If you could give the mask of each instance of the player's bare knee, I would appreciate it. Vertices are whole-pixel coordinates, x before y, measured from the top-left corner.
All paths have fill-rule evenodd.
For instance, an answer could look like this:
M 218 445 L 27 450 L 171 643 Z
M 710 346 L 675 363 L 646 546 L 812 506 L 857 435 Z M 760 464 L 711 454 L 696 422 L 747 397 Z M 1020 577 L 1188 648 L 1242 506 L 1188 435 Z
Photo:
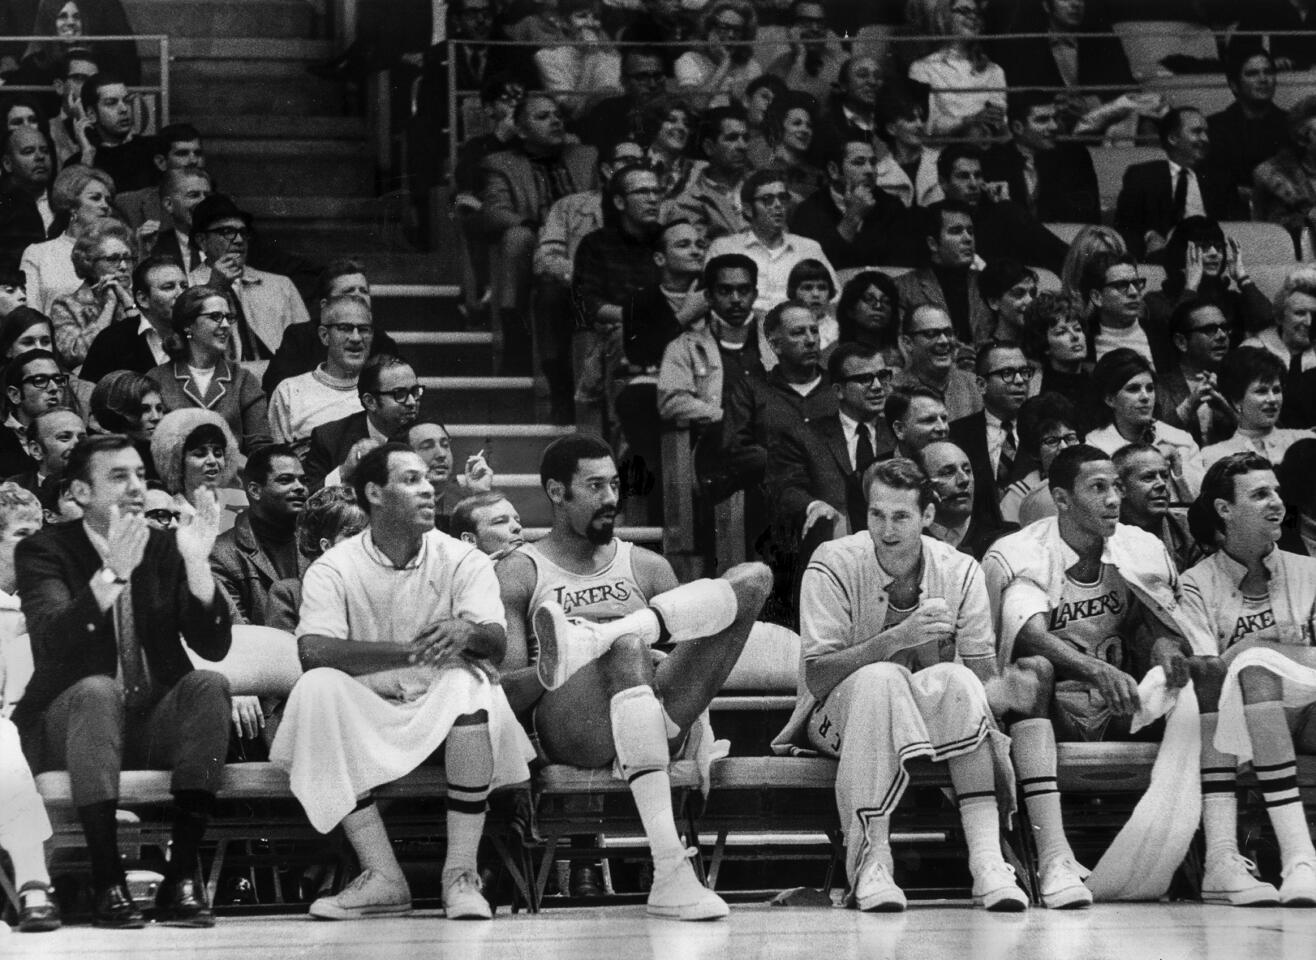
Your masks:
M 1240 685 L 1245 703 L 1249 704 L 1280 700 L 1282 696 L 1282 682 L 1279 677 L 1264 668 L 1254 667 L 1246 667 L 1239 672 Z
M 1043 656 L 1030 656 L 1018 659 L 1014 664 L 1037 681 L 1036 695 L 1024 711 L 1029 717 L 1045 717 L 1048 713 L 1050 703 L 1054 694 L 1055 674 L 1054 664 Z
M 1188 659 L 1187 664 L 1190 676 L 1193 682 L 1199 710 L 1203 712 L 1213 712 L 1217 710 L 1225 676 L 1227 672 L 1227 666 L 1221 658 L 1212 656 L 1195 656 Z
M 600 668 L 614 690 L 650 682 L 653 674 L 652 658 L 649 646 L 639 636 L 628 634 L 617 639 L 606 654 L 599 661 Z

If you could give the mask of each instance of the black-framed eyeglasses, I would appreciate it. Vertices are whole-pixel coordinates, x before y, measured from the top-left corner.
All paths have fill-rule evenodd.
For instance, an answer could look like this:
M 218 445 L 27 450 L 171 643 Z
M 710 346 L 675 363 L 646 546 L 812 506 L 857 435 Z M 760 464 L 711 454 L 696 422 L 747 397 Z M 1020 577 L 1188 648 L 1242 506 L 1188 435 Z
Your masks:
M 857 384 L 867 388 L 871 387 L 875 381 L 885 386 L 891 382 L 895 372 L 885 368 L 878 371 L 873 371 L 848 375 L 840 378 L 842 383 L 849 384 Z
M 1006 367 L 993 370 L 988 372 L 988 376 L 995 376 L 1006 382 L 1021 381 L 1027 382 L 1035 375 L 1037 368 L 1032 365 L 1024 365 L 1016 367 Z
M 34 374 L 24 377 L 21 381 L 23 385 L 30 386 L 42 391 L 52 384 L 62 388 L 67 386 L 70 378 L 68 374 L 62 373 L 54 374 Z
M 227 241 L 231 242 L 239 238 L 248 239 L 252 236 L 252 229 L 245 227 L 233 227 L 212 227 L 205 232 L 222 238 Z
M 941 339 L 952 340 L 956 337 L 952 327 L 941 327 L 932 329 L 913 331 L 910 335 L 931 343 Z
M 782 192 L 758 195 L 753 198 L 755 203 L 760 203 L 766 206 L 778 205 L 785 206 L 789 201 L 790 197 L 789 192 Z
M 423 386 L 419 385 L 415 385 L 410 387 L 398 387 L 391 390 L 383 391 L 372 391 L 376 397 L 390 397 L 395 402 L 400 404 L 405 402 L 409 399 L 418 400 L 423 396 L 424 390 Z
M 236 314 L 226 311 L 208 311 L 197 314 L 198 318 L 203 318 L 217 325 L 226 324 L 224 323 L 232 324 L 236 319 Z
M 1054 435 L 1045 436 L 1040 439 L 1040 445 L 1044 447 L 1051 448 L 1061 446 L 1069 446 L 1079 443 L 1079 436 L 1074 432 L 1069 432 L 1058 436 Z
M 1191 334 L 1202 334 L 1210 337 L 1214 337 L 1222 332 L 1226 332 L 1227 328 L 1225 324 L 1219 322 L 1206 324 L 1192 328 L 1189 332 Z
M 175 524 L 179 521 L 181 515 L 179 511 L 172 510 L 165 508 L 153 508 L 143 512 L 144 518 L 162 526 L 171 526 Z
M 372 324 L 366 324 L 328 323 L 323 326 L 329 330 L 344 336 L 349 336 L 356 334 L 363 338 L 373 336 L 375 329 Z
M 1134 292 L 1141 293 L 1145 290 L 1147 283 L 1147 279 L 1142 277 L 1129 278 L 1109 281 L 1103 284 L 1104 287 L 1116 289 L 1125 292 Z

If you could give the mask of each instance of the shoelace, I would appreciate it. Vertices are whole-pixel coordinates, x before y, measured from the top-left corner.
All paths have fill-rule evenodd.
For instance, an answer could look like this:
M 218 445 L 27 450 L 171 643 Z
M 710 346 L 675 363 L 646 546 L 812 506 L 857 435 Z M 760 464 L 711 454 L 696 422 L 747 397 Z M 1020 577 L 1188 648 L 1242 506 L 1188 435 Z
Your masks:
M 358 891 L 366 885 L 374 874 L 373 869 L 365 869 L 352 880 L 341 893 L 346 893 L 350 891 Z
M 466 887 L 472 888 L 476 893 L 480 892 L 482 888 L 482 884 L 479 877 L 471 871 L 464 871 L 454 876 L 447 887 L 455 893 L 459 889 Z

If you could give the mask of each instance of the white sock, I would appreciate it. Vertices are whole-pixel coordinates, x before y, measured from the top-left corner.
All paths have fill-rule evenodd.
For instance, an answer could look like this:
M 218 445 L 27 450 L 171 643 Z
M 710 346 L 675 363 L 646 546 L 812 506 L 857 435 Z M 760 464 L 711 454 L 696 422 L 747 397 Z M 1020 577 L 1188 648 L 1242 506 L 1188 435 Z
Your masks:
M 36 839 L 6 837 L 2 846 L 9 855 L 13 865 L 15 889 L 21 889 L 24 884 L 31 882 L 50 883 L 43 843 Z
M 1003 861 L 999 836 L 999 815 L 995 796 L 970 798 L 961 802 L 959 806 L 960 817 L 965 834 L 969 853 L 969 865 L 971 873 L 976 877 L 986 866 Z
M 1236 757 L 1215 750 L 1214 739 L 1218 723 L 1218 713 L 1213 712 L 1200 715 L 1201 743 L 1201 783 L 1203 807 L 1202 817 L 1207 863 L 1217 858 L 1240 855 L 1237 845 Z
M 617 693 L 611 700 L 610 711 L 614 743 L 621 768 L 627 780 L 655 860 L 685 857 L 685 848 L 676 829 L 672 807 L 670 778 L 667 771 L 669 759 L 664 712 L 651 686 L 641 685 Z
M 1297 786 L 1295 753 L 1283 706 L 1278 700 L 1245 705 L 1244 710 L 1253 750 L 1253 766 L 1280 849 L 1284 872 L 1299 861 L 1316 861 L 1316 853 Z
M 870 818 L 865 824 L 864 832 L 868 847 L 868 858 L 876 858 L 878 862 L 884 864 L 889 872 L 893 872 L 893 857 L 890 845 L 890 816 L 883 816 Z
M 488 723 L 460 724 L 453 726 L 445 743 L 445 773 L 448 780 L 446 801 L 447 849 L 443 873 L 455 870 L 477 872 L 477 856 L 486 818 L 486 804 L 493 772 L 493 763 Z
M 1051 722 L 1043 717 L 1016 722 L 1010 729 L 1012 759 L 1034 832 L 1039 864 L 1045 864 L 1055 858 L 1074 858 L 1064 832 L 1060 798 L 1056 778 L 1057 751 Z
M 405 883 L 405 877 L 394 854 L 377 806 L 372 803 L 348 814 L 342 822 L 345 833 L 364 870 L 369 869 L 397 882 Z

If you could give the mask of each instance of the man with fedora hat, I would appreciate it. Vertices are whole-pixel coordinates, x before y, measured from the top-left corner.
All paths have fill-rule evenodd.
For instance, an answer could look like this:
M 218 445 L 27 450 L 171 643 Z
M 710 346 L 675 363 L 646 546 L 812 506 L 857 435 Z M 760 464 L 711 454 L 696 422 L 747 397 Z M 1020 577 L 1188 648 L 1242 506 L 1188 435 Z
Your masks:
M 247 263 L 253 232 L 253 216 L 238 207 L 231 197 L 225 194 L 213 193 L 197 204 L 192 215 L 192 242 L 202 254 L 202 263 L 190 273 L 191 284 L 207 284 L 232 290 L 236 315 L 236 335 L 232 341 L 235 358 L 259 377 L 281 343 L 284 330 L 295 323 L 310 321 L 309 314 L 292 280 L 286 276 L 254 269 Z

